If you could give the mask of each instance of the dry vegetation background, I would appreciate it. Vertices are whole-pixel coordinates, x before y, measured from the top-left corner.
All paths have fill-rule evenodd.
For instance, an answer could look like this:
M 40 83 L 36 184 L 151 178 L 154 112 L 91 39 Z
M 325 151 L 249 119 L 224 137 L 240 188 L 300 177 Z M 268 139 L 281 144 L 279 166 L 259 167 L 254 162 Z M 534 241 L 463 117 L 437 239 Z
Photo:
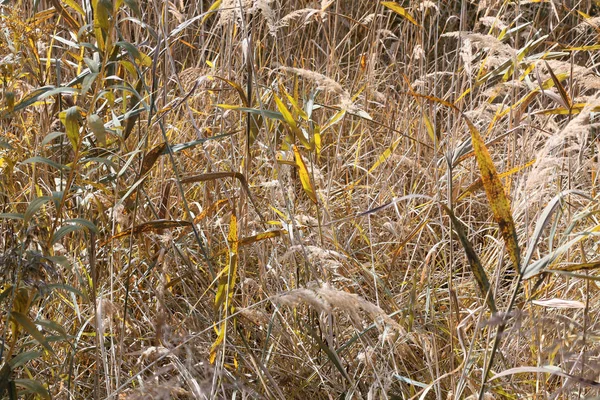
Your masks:
M 0 4 L 0 284 L 0 397 L 75 399 L 218 398 L 558 399 L 593 398 L 600 395 L 598 249 L 598 136 L 596 111 L 600 110 L 598 62 L 599 6 L 595 1 L 519 1 L 223 0 L 90 0 L 15 1 Z

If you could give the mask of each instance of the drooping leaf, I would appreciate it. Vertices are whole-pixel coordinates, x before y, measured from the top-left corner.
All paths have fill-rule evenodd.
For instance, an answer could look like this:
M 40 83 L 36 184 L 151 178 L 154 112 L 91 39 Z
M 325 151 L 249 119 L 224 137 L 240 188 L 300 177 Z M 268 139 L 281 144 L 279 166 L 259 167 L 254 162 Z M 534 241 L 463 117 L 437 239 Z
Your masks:
M 52 132 L 47 135 L 44 138 L 41 143 L 43 147 L 44 146 L 48 144 L 55 139 L 61 136 L 67 135 L 64 133 L 66 132 Z
M 7 142 L 3 140 L 0 140 L 0 148 L 3 149 L 9 150 L 13 150 L 13 147 Z
M 71 168 L 69 166 L 57 163 L 49 159 L 43 157 L 35 156 L 37 157 L 32 157 L 21 162 L 24 164 L 25 163 L 41 163 L 49 165 L 57 169 L 62 170 L 67 170 Z
M 530 237 L 530 240 L 527 247 L 527 251 L 522 266 L 522 273 L 526 276 L 531 270 L 529 263 L 530 262 L 541 236 L 542 232 L 550 221 L 552 215 L 558 207 L 564 197 L 570 194 L 575 194 L 583 197 L 587 197 L 587 195 L 580 191 L 571 189 L 560 193 L 556 196 L 547 204 L 542 213 L 536 222 L 536 226 L 533 233 Z M 535 268 L 538 264 L 536 264 Z
M 549 308 L 574 309 L 572 308 L 579 309 L 585 309 L 585 304 L 579 301 L 572 300 L 568 300 L 556 298 L 551 299 L 541 300 L 532 300 L 532 304 L 534 304 L 543 307 Z
M 45 388 L 43 384 L 36 380 L 28 379 L 15 379 L 14 381 L 16 385 L 26 389 L 27 392 L 33 393 L 39 396 L 43 399 L 47 399 L 49 400 L 52 398 L 49 393 L 47 389 Z
M 142 14 L 137 0 L 124 0 L 124 2 L 132 11 L 134 16 L 135 16 L 138 18 L 140 18 Z
M 200 144 L 213 140 L 217 140 L 230 137 L 234 134 L 232 133 L 225 133 L 227 134 L 216 135 L 188 142 L 182 143 L 174 144 L 170 146 L 172 152 L 177 153 L 184 150 L 192 148 Z M 168 154 L 168 148 L 164 149 L 163 154 Z
M 420 25 L 405 9 L 396 2 L 394 1 L 382 1 L 381 4 L 386 7 L 393 11 L 407 20 L 415 25 L 420 27 Z
M 129 54 L 135 61 L 138 65 L 146 67 L 150 67 L 152 64 L 152 59 L 147 55 L 142 52 L 132 44 L 128 42 L 124 41 L 115 42 L 115 46 L 118 46 L 126 50 Z
M 557 268 L 557 270 L 562 271 L 567 271 L 571 272 L 576 271 L 581 271 L 599 269 L 600 267 L 600 261 L 595 261 L 591 262 L 571 264 L 570 264 Z
M 187 221 L 165 220 L 157 220 L 144 223 L 137 225 L 132 229 L 128 229 L 121 232 L 111 237 L 104 243 L 101 245 L 103 246 L 107 243 L 115 239 L 124 237 L 128 236 L 132 234 L 137 235 L 143 233 L 154 232 L 166 229 L 171 229 L 181 227 L 186 227 L 191 226 L 191 223 Z
M 31 218 L 43 205 L 52 200 L 53 200 L 53 197 L 49 196 L 40 196 L 42 197 L 37 197 L 32 200 L 29 204 L 25 213 L 24 216 L 25 223 L 28 223 Z
M 251 105 L 248 100 L 247 96 L 244 90 L 240 85 L 233 81 L 222 77 L 216 75 L 212 77 L 220 80 L 226 83 L 236 90 L 241 100 L 244 107 L 251 107 Z
M 217 0 L 213 2 L 213 3 L 209 8 L 206 13 L 207 14 L 202 17 L 202 23 L 205 23 L 206 20 L 216 12 L 218 11 L 221 5 L 222 1 L 223 0 Z
M 489 381 L 503 377 L 521 373 L 525 373 L 529 374 L 536 373 L 545 373 L 565 378 L 575 383 L 584 385 L 585 386 L 600 388 L 600 383 L 590 379 L 583 378 L 580 376 L 564 372 L 560 367 L 550 365 L 541 367 L 529 366 L 511 368 L 496 374 Z
M 19 325 L 23 327 L 26 332 L 30 335 L 47 350 L 52 354 L 55 354 L 52 348 L 49 344 L 45 336 L 36 328 L 34 323 L 29 318 L 29 317 L 19 312 L 12 311 L 10 315 Z
M 156 146 L 145 155 L 142 161 L 142 165 L 140 173 L 140 177 L 146 175 L 154 165 L 158 159 L 160 155 L 164 154 L 166 147 L 166 143 L 164 142 Z
M 236 105 L 222 104 L 216 104 L 216 106 L 223 109 L 227 109 L 240 111 L 256 115 L 263 116 L 263 115 L 268 118 L 281 121 L 285 121 L 284 116 L 279 112 L 268 110 L 254 109 L 256 108 L 241 107 Z
M 276 230 L 264 232 L 259 234 L 248 237 L 242 238 L 239 242 L 239 246 L 244 246 L 248 245 L 264 240 L 281 236 L 281 235 L 285 235 L 289 232 L 284 229 L 279 229 L 281 230 Z
M 24 352 L 20 354 L 19 354 L 9 361 L 10 366 L 13 370 L 23 365 L 29 361 L 30 361 L 39 357 L 42 356 L 42 353 L 38 351 L 31 351 L 27 352 Z
M 546 67 L 556 88 L 557 88 L 560 95 L 562 101 L 561 103 L 565 108 L 570 110 L 572 106 L 572 102 L 566 90 L 559 79 L 555 74 L 547 62 L 545 62 Z
M 82 226 L 86 228 L 90 231 L 97 234 L 100 232 L 94 223 L 88 220 L 81 218 L 71 218 L 73 219 L 68 219 L 64 222 L 76 224 Z
M 53 245 L 60 241 L 63 237 L 70 233 L 83 229 L 83 226 L 79 225 L 74 225 L 68 224 L 70 225 L 65 225 L 60 227 L 53 235 L 51 240 L 51 244 Z
M 277 107 L 282 115 L 287 125 L 298 141 L 304 146 L 310 150 L 310 144 L 304 134 L 298 126 L 296 121 L 287 107 L 283 102 L 278 96 L 274 94 L 274 97 Z

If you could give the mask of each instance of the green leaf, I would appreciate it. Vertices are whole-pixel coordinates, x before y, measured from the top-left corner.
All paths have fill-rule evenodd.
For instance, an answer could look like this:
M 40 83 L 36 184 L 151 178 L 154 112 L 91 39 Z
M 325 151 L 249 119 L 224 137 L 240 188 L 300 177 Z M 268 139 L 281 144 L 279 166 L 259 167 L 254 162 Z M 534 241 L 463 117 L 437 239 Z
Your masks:
M 14 108 L 13 112 L 19 111 L 31 105 L 40 100 L 40 97 L 47 92 L 55 88 L 56 87 L 49 85 L 51 86 L 45 86 L 38 89 L 28 95 L 19 102 Z
M 42 100 L 48 97 L 50 97 L 57 94 L 66 94 L 79 93 L 79 90 L 75 88 L 66 86 L 62 86 L 60 87 L 54 87 L 40 95 L 38 100 Z
M 71 223 L 73 223 L 87 228 L 89 230 L 97 234 L 100 232 L 94 223 L 88 220 L 80 218 L 72 218 L 74 219 L 69 219 L 64 222 Z
M 67 170 L 71 168 L 65 165 L 61 164 L 60 164 L 49 159 L 42 157 L 37 156 L 25 160 L 20 163 L 41 163 L 46 164 L 60 170 Z
M 65 135 L 65 132 L 52 132 L 47 135 L 44 138 L 41 143 L 43 147 L 44 146 L 48 144 L 55 139 L 61 136 Z
M 32 351 L 28 352 L 24 352 L 16 356 L 8 362 L 13 370 L 30 361 L 41 356 L 42 354 L 41 352 L 37 351 Z
M 69 233 L 83 229 L 83 226 L 79 225 L 64 225 L 56 231 L 52 237 L 51 244 L 54 245 L 66 235 Z
M 492 313 L 496 313 L 497 310 L 494 299 L 487 276 L 479 258 L 467 236 L 465 232 L 463 223 L 459 220 L 449 208 L 442 204 L 442 206 L 450 218 L 452 225 L 458 236 L 465 251 L 472 272 L 483 297 L 486 298 L 488 307 Z
M 57 290 L 59 289 L 68 291 L 84 299 L 87 297 L 79 290 L 69 285 L 63 284 L 49 284 L 45 286 L 51 290 Z M 51 257 L 47 257 L 53 261 L 59 263 Z
M 61 325 L 54 321 L 41 319 L 36 320 L 34 324 L 42 326 L 49 330 L 56 332 L 60 335 L 62 339 L 67 339 L 69 335 L 68 334 L 64 327 L 61 326 Z
M 0 213 L 0 219 L 11 219 L 22 220 L 24 219 L 24 215 L 20 213 Z
M 137 0 L 124 0 L 125 3 L 131 10 L 136 17 L 141 18 L 141 13 Z
M 53 200 L 53 197 L 47 196 L 43 196 L 35 198 L 31 201 L 24 215 L 25 224 L 26 223 L 28 223 L 31 218 L 43 205 L 49 201 Z
M 47 350 L 52 354 L 54 354 L 52 347 L 48 343 L 44 335 L 36 328 L 34 323 L 30 320 L 28 316 L 15 311 L 12 311 L 10 315 L 18 324 L 22 326 L 25 330 L 30 335 Z
M 277 120 L 281 121 L 285 121 L 284 116 L 279 112 L 268 110 L 263 110 L 238 106 L 225 104 L 217 104 L 216 106 L 220 108 L 240 111 L 257 115 L 263 115 L 268 118 Z
M 152 64 L 152 59 L 147 55 L 141 52 L 132 44 L 128 42 L 123 41 L 119 41 L 114 44 L 125 49 L 138 64 L 143 66 L 148 67 Z
M 0 148 L 6 149 L 9 150 L 13 150 L 13 147 L 7 142 L 3 140 L 0 140 Z
M 14 381 L 16 385 L 26 389 L 26 393 L 27 392 L 33 393 L 38 395 L 44 399 L 51 399 L 50 395 L 46 388 L 39 381 L 28 379 L 15 379 Z

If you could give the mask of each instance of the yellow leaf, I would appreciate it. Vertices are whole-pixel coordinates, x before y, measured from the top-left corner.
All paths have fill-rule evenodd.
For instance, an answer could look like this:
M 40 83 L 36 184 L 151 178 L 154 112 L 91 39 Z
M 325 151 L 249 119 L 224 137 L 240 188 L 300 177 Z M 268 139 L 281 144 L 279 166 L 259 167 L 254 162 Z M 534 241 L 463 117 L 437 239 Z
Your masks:
M 434 144 L 436 143 L 436 139 L 437 139 L 435 132 L 435 128 L 434 128 L 433 124 L 427 115 L 424 112 L 423 117 L 424 121 L 427 132 L 430 138 Z
M 516 271 L 521 271 L 521 267 L 520 252 L 518 244 L 518 239 L 511 211 L 510 204 L 488 150 L 478 130 L 468 118 L 454 105 L 442 99 L 432 96 L 410 92 L 409 94 L 417 98 L 426 99 L 444 105 L 461 113 L 462 117 L 465 121 L 471 134 L 472 143 L 477 162 L 485 191 L 493 212 L 494 218 L 498 224 L 508 252 L 512 262 Z
M 297 146 L 293 145 L 293 149 L 295 157 L 296 164 L 298 168 L 300 180 L 303 188 L 306 193 L 309 197 L 315 204 L 318 202 L 314 188 L 310 179 L 309 173 L 305 164 L 302 158 L 299 150 Z
M 281 236 L 283 234 L 288 234 L 287 230 L 283 229 L 279 230 L 276 230 L 264 232 L 257 235 L 252 236 L 244 238 L 239 241 L 239 245 L 243 246 L 255 243 L 256 242 L 272 238 Z
M 488 150 L 479 132 L 469 119 L 463 116 L 470 130 L 474 152 L 476 157 L 485 191 L 496 221 L 498 224 L 510 257 L 516 271 L 520 271 L 520 252 L 518 244 L 518 239 L 512 215 L 510 204 Z
M 275 102 L 286 123 L 289 127 L 296 138 L 303 146 L 310 149 L 311 147 L 309 143 L 303 133 L 298 126 L 290 111 L 289 110 L 278 96 L 274 95 Z
M 420 27 L 420 26 L 414 18 L 401 6 L 397 3 L 393 1 L 382 1 L 381 4 L 386 7 L 390 9 L 404 18 L 415 25 Z
M 314 145 L 317 157 L 317 160 L 320 160 L 321 153 L 322 147 L 322 139 L 320 131 L 320 127 L 318 125 L 314 125 L 314 133 L 313 137 Z
M 228 264 L 220 274 L 219 284 L 215 300 L 215 307 L 218 308 L 224 303 L 226 296 L 230 301 L 232 298 L 236 279 L 237 267 L 238 244 L 237 227 L 237 221 L 236 216 L 232 214 L 230 223 L 230 227 L 228 237 L 228 241 L 230 245 L 230 255 Z M 229 305 L 232 302 L 228 301 Z M 227 310 L 228 306 L 224 309 Z
M 371 173 L 380 165 L 386 161 L 391 155 L 401 141 L 402 137 L 400 137 L 389 147 L 380 155 L 378 159 L 375 163 L 369 170 L 368 172 Z
M 95 37 L 97 41 L 98 47 L 101 51 L 105 51 L 106 40 L 108 32 L 110 28 L 109 18 L 111 17 L 112 11 L 112 4 L 110 1 L 102 0 L 92 0 L 92 7 L 94 11 L 94 31 Z
M 79 132 L 81 116 L 79 112 L 78 107 L 74 106 L 66 110 L 65 115 L 64 123 L 66 130 L 66 134 L 72 145 L 74 150 L 78 148 L 80 140 L 80 136 Z
M 225 336 L 226 325 L 224 321 L 221 326 L 222 327 L 217 330 L 217 337 L 215 341 L 211 346 L 209 360 L 211 364 L 214 364 L 216 357 L 216 351 L 220 345 L 223 341 Z
M 463 199 L 480 188 L 482 185 L 482 181 L 480 177 L 466 189 L 461 193 L 457 199 L 458 202 Z M 505 178 L 518 172 L 534 164 L 536 160 L 534 159 L 529 162 L 525 164 L 515 167 L 498 175 L 501 178 Z
M 322 128 L 321 133 L 324 133 L 327 129 L 331 127 L 338 122 L 344 117 L 346 113 L 346 109 L 343 109 L 339 111 L 326 123 L 326 125 Z
M 206 13 L 207 14 L 203 17 L 202 22 L 203 23 L 211 16 L 220 8 L 222 1 L 223 0 L 216 0 L 210 7 Z

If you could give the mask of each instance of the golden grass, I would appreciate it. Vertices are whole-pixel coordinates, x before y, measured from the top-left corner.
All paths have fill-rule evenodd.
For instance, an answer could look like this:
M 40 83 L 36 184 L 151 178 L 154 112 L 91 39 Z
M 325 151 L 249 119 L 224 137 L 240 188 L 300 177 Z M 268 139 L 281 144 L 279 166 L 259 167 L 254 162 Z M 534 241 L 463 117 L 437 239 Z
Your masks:
M 191 398 L 574 399 L 599 397 L 597 252 L 598 220 L 598 5 L 581 1 L 574 10 L 556 2 L 418 2 L 257 0 L 251 1 L 93 2 L 93 13 L 80 1 L 45 0 L 0 6 L 0 129 L 0 305 L 0 398 L 100 399 Z

